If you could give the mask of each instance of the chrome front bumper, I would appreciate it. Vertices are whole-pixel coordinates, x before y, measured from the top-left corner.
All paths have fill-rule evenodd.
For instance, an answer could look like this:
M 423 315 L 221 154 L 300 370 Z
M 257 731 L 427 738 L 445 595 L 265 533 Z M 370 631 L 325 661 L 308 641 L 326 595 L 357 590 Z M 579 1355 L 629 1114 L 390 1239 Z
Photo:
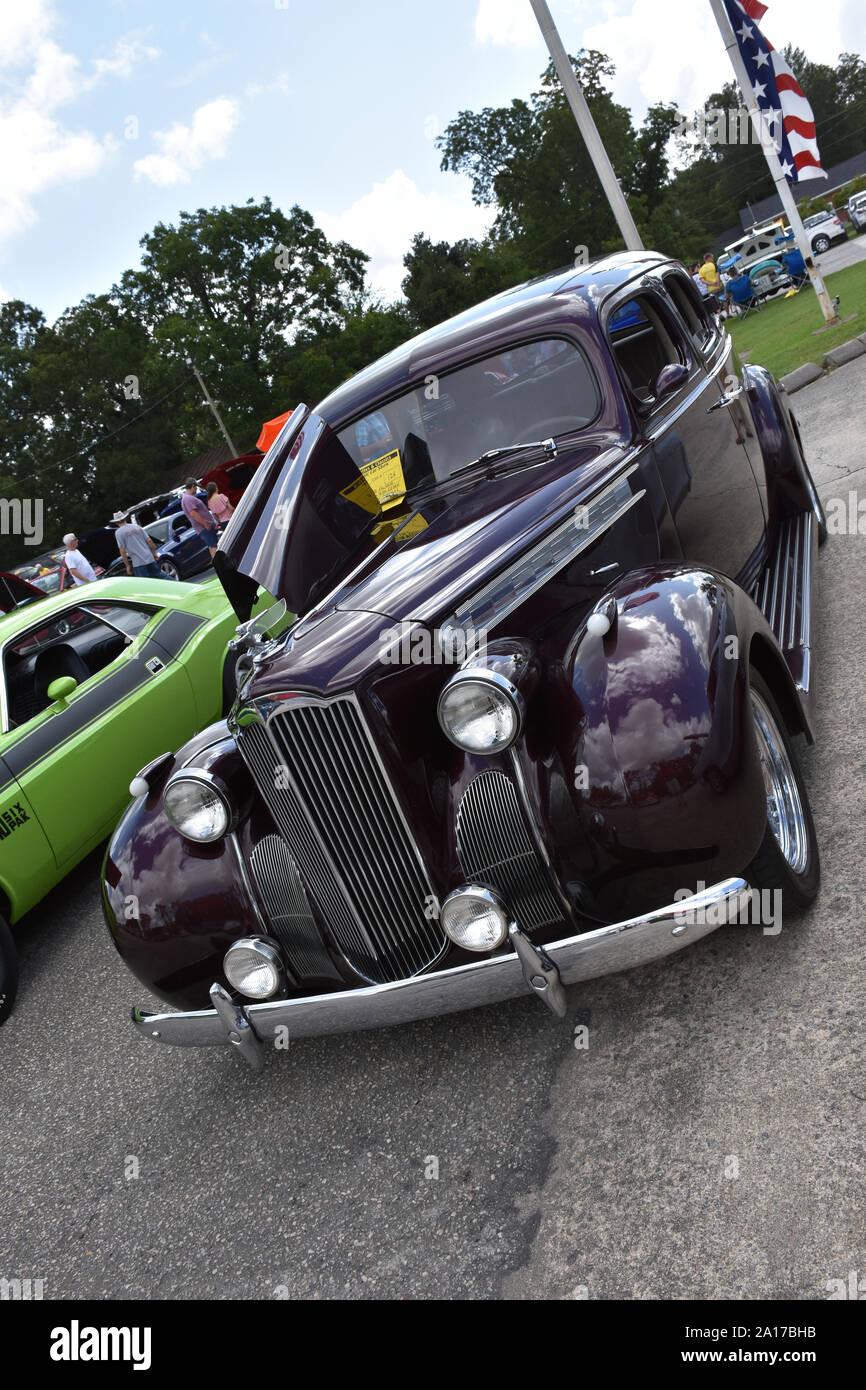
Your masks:
M 218 983 L 210 991 L 215 1007 L 209 1010 L 149 1014 L 133 1008 L 133 1025 L 140 1036 L 178 1046 L 232 1045 L 257 1071 L 262 1067 L 265 1047 L 285 1049 L 288 1039 L 395 1025 L 501 1001 L 531 989 L 547 1000 L 556 1014 L 564 1011 L 561 986 L 629 969 L 672 954 L 734 919 L 748 902 L 749 889 L 743 879 L 731 877 L 687 899 L 646 914 L 537 948 L 515 928 L 511 937 L 519 953 L 484 958 L 473 963 L 392 983 L 336 993 L 273 1002 L 236 1004 Z

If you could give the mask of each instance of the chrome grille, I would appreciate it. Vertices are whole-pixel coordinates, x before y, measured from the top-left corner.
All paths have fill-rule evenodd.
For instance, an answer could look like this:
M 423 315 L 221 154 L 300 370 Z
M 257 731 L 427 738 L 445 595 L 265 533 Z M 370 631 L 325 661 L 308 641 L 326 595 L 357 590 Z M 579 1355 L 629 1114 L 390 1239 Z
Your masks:
M 370 734 L 353 696 L 326 701 L 290 700 L 263 725 L 256 722 L 240 730 L 239 745 L 271 809 L 307 887 L 335 940 L 353 968 L 374 984 L 403 979 L 423 971 L 442 954 L 447 943 L 437 919 L 424 915 L 434 890 L 380 762 Z
M 467 881 L 488 883 L 502 893 L 519 926 L 529 931 L 563 920 L 563 911 L 548 880 L 520 811 L 516 790 L 507 776 L 495 769 L 479 775 L 470 783 L 461 800 L 457 820 L 458 856 Z
M 250 866 L 264 911 L 274 935 L 282 947 L 288 966 L 297 979 L 324 976 L 341 978 L 322 941 L 306 895 L 299 871 L 286 843 L 279 835 L 267 835 L 256 844 L 250 856 Z

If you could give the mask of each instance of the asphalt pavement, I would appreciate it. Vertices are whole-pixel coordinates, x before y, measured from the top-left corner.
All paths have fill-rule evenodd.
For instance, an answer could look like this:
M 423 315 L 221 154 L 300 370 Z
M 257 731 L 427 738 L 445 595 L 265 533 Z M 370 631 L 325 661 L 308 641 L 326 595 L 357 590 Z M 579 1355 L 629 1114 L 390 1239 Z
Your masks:
M 18 930 L 23 978 L 16 1012 L 0 1032 L 0 1277 L 44 1279 L 44 1298 L 613 1298 L 824 1299 L 831 1280 L 866 1275 L 863 1138 L 864 1078 L 864 706 L 866 539 L 855 532 L 831 536 L 820 554 L 815 601 L 815 668 L 820 691 L 817 742 L 802 755 L 823 855 L 823 883 L 817 905 L 774 937 L 744 926 L 723 929 L 666 962 L 570 989 L 568 1020 L 556 1021 L 532 998 L 383 1032 L 294 1042 L 256 1080 L 227 1049 L 188 1051 L 147 1045 L 131 1035 L 127 1009 L 148 999 L 117 958 L 101 919 L 93 856 L 31 914 Z M 861 424 L 866 358 L 860 358 L 792 398 L 822 498 L 866 497 Z

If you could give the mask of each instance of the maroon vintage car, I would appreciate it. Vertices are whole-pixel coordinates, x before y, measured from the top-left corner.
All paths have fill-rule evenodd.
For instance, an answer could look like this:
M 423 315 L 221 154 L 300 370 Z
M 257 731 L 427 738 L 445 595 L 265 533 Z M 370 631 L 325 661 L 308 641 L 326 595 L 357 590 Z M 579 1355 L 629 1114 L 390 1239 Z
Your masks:
M 654 253 L 626 253 L 518 287 L 414 339 L 343 385 L 313 411 L 297 407 L 255 475 L 223 539 L 216 566 L 240 619 L 237 701 L 229 718 L 142 771 L 103 865 L 105 913 L 118 950 L 139 981 L 179 1012 L 132 1012 L 136 1031 L 166 1044 L 231 1044 L 254 1066 L 289 1037 L 386 1025 L 499 1000 L 529 988 L 561 1016 L 565 985 L 662 957 L 735 920 L 778 931 L 779 911 L 796 912 L 815 898 L 819 874 L 817 840 L 792 740 L 814 730 L 810 632 L 812 570 L 824 520 L 785 394 L 761 366 L 735 376 L 731 347 L 680 265 Z M 281 600 L 267 615 L 248 620 L 258 586 Z M 300 616 L 280 631 L 285 606 Z

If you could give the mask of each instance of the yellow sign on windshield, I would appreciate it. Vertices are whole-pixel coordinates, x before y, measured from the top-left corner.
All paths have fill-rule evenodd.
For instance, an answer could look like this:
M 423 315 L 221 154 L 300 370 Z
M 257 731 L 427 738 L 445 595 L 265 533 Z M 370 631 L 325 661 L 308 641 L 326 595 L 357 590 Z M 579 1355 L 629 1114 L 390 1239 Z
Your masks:
M 387 510 L 400 504 L 405 494 L 406 488 L 399 448 L 395 449 L 360 467 L 361 477 L 340 492 L 342 496 L 371 513 Z

